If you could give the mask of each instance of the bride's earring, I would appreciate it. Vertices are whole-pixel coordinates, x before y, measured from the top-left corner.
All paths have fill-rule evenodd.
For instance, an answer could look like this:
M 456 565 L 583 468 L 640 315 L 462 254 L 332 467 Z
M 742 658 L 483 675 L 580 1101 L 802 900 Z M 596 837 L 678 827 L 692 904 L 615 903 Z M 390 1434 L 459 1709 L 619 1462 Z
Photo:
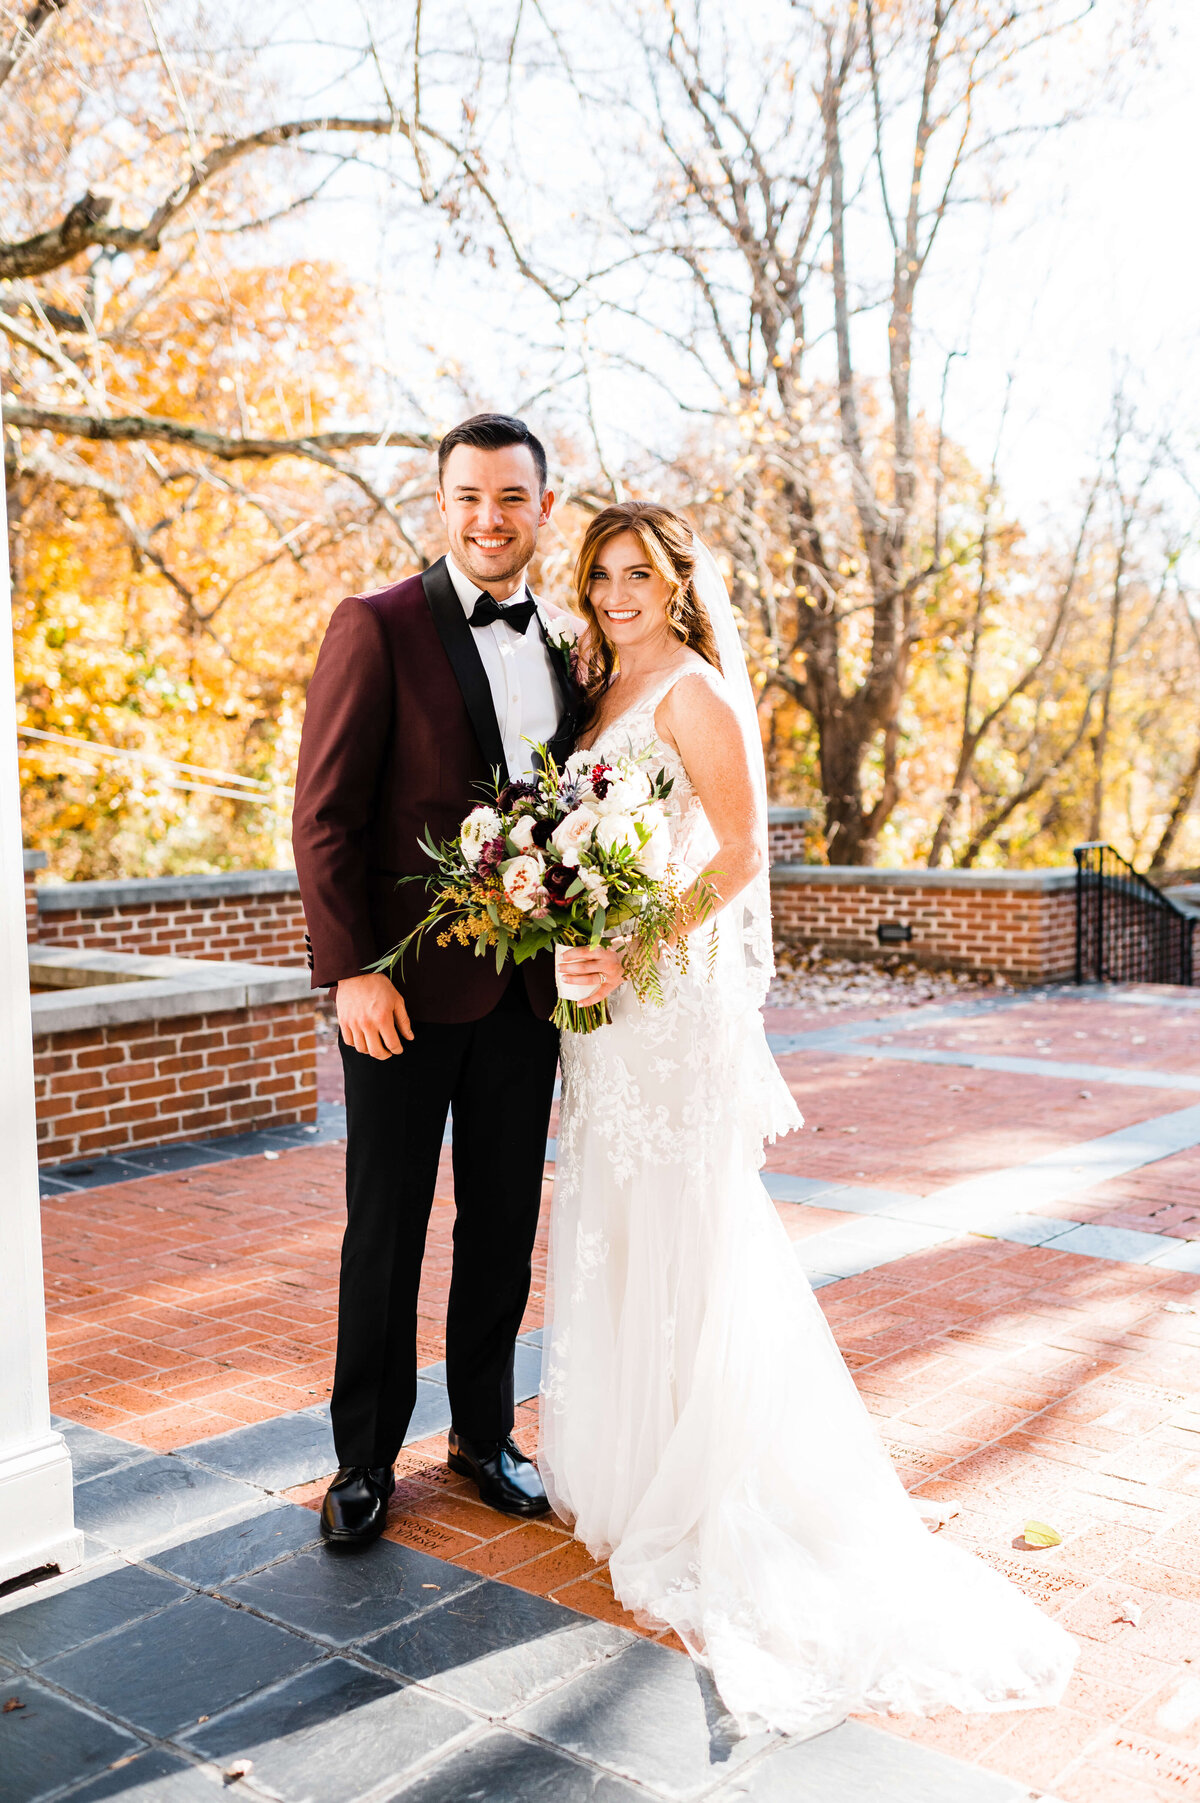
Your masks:
M 667 610 L 667 619 L 669 627 L 676 637 L 686 643 L 687 631 L 683 597 L 682 593 L 676 593 L 672 598 Z

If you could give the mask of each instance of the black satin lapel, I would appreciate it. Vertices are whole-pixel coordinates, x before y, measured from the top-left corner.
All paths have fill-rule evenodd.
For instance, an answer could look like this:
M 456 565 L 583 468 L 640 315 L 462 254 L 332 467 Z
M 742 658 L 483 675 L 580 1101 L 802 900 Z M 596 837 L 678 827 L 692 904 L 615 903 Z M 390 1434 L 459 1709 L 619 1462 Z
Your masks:
M 564 656 L 551 645 L 545 623 L 535 602 L 534 618 L 546 650 L 560 707 L 560 721 L 555 736 L 561 734 L 566 717 L 573 713 L 576 703 L 574 686 L 567 675 Z M 532 594 L 527 590 L 528 599 L 533 600 Z
M 498 770 L 502 782 L 508 781 L 508 770 L 490 686 L 473 634 L 448 572 L 444 557 L 422 574 L 422 583 L 435 626 L 459 687 L 477 739 L 487 765 Z

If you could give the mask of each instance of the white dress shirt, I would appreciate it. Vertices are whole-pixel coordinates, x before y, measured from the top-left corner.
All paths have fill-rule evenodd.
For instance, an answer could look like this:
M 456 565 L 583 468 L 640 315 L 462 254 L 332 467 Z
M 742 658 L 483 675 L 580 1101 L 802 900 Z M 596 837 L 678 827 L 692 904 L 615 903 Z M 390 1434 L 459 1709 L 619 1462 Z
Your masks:
M 552 738 L 559 721 L 560 703 L 549 652 L 536 620 L 531 619 L 524 635 L 501 621 L 471 629 L 490 687 L 510 778 L 524 777 L 532 771 L 534 748 Z M 483 590 L 464 574 L 449 555 L 446 560 L 449 575 L 468 620 Z M 518 602 L 526 597 L 523 587 L 502 606 Z

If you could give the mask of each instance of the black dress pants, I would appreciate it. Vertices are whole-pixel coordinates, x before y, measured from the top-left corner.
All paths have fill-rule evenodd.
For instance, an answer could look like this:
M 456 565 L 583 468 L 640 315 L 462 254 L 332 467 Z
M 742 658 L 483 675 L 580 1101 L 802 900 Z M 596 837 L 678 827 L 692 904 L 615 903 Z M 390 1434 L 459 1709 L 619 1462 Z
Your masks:
M 341 1258 L 337 1355 L 330 1411 L 339 1465 L 390 1466 L 400 1450 L 416 1400 L 416 1327 L 420 1275 L 447 1111 L 453 1109 L 453 1166 L 456 1212 L 446 1335 L 447 1384 L 454 1428 L 473 1441 L 497 1441 L 510 1433 L 514 1422 L 513 1352 L 528 1293 L 558 1052 L 558 1031 L 534 1015 L 518 973 L 491 1014 L 466 1024 L 414 1023 L 414 1038 L 400 1055 L 379 1061 L 340 1042 L 347 1103 L 347 1222 Z

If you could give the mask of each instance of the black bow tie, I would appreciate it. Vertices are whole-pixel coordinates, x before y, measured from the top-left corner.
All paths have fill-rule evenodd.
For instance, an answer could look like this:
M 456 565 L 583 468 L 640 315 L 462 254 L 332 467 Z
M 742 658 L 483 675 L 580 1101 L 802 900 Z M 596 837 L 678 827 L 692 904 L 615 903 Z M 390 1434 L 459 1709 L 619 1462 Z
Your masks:
M 529 598 L 507 605 L 500 605 L 490 593 L 486 591 L 479 596 L 469 617 L 469 624 L 474 628 L 481 628 L 498 621 L 505 623 L 523 636 L 535 611 L 535 602 Z

